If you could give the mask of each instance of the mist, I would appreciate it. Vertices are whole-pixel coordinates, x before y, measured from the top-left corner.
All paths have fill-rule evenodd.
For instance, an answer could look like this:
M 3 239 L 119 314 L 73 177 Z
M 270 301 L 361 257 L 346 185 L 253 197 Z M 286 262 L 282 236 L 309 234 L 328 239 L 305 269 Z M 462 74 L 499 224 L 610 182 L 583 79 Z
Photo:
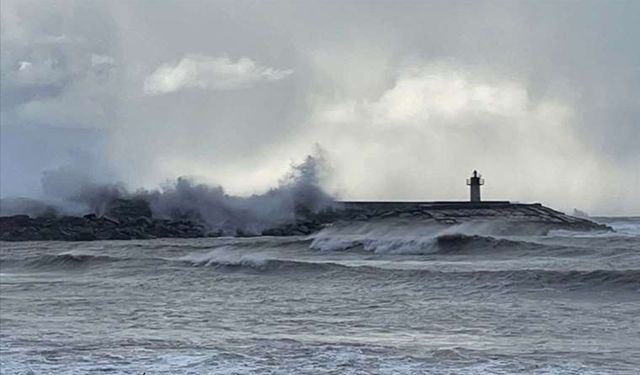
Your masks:
M 576 207 L 591 214 L 636 215 L 640 212 L 640 153 L 637 146 L 640 135 L 640 49 L 637 45 L 639 6 L 637 2 L 521 3 L 494 1 L 462 2 L 450 1 L 377 3 L 251 2 L 40 2 L 2 1 L 0 196 L 72 202 L 99 212 L 103 196 L 145 194 L 157 213 L 187 210 L 201 216 L 213 226 L 225 226 L 216 217 L 260 226 L 267 216 L 285 220 L 302 191 L 281 179 L 319 145 L 331 172 L 311 185 L 319 197 L 338 196 L 342 199 L 427 200 L 467 200 L 465 179 L 475 168 L 486 177 L 483 199 L 539 202 L 570 212 Z M 227 208 L 236 213 L 249 208 L 250 219 L 218 215 Z M 76 186 L 92 192 L 86 196 L 62 197 Z M 69 186 L 56 191 L 61 184 L 51 182 L 60 176 Z
M 300 164 L 292 164 L 289 171 L 280 180 L 278 186 L 263 193 L 246 196 L 235 196 L 227 193 L 222 186 L 215 186 L 199 183 L 194 178 L 180 177 L 172 181 L 167 181 L 158 189 L 143 189 L 129 190 L 123 183 L 103 184 L 92 181 L 90 177 L 68 167 L 44 172 L 41 181 L 45 197 L 41 199 L 15 198 L 5 198 L 0 201 L 0 215 L 26 214 L 32 216 L 84 215 L 109 216 L 109 209 L 123 200 L 130 202 L 146 201 L 155 219 L 186 220 L 204 225 L 210 233 L 233 235 L 238 233 L 259 234 L 266 229 L 292 223 L 310 213 L 316 213 L 333 205 L 335 200 L 321 188 L 321 181 L 328 168 L 319 148 L 315 156 L 308 155 Z

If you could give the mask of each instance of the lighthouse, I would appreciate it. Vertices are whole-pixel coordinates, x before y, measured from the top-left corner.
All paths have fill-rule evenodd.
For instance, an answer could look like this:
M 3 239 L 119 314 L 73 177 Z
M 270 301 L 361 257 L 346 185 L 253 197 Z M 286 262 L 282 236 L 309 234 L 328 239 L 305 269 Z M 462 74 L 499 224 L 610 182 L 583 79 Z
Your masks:
M 484 184 L 484 179 L 474 169 L 472 177 L 466 180 L 467 185 L 470 186 L 470 202 L 481 202 L 480 186 Z

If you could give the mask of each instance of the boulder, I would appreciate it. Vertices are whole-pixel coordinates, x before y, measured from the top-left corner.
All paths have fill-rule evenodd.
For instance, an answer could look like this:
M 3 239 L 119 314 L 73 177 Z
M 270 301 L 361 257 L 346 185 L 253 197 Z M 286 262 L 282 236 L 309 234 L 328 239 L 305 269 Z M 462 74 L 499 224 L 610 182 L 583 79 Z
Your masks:
M 105 215 L 121 221 L 131 220 L 140 217 L 152 218 L 152 212 L 149 203 L 142 199 L 114 199 L 108 203 L 105 213 Z
M 88 214 L 83 216 L 84 219 L 92 221 L 97 219 L 97 216 L 96 215 L 92 213 L 93 214 Z

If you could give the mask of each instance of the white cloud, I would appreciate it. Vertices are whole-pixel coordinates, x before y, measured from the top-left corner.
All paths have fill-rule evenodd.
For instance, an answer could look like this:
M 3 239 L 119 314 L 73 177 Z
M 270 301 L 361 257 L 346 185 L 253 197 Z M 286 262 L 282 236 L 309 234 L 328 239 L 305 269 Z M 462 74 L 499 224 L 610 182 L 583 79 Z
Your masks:
M 475 168 L 486 175 L 485 198 L 493 199 L 532 201 L 544 198 L 545 202 L 561 208 L 582 207 L 589 209 L 588 203 L 603 200 L 610 191 L 589 182 L 595 180 L 614 181 L 621 180 L 617 170 L 598 158 L 588 146 L 576 127 L 575 111 L 570 103 L 551 96 L 537 97 L 530 95 L 526 82 L 510 78 L 495 78 L 481 71 L 472 71 L 460 67 L 437 64 L 428 64 L 400 70 L 387 89 L 375 98 L 366 98 L 356 95 L 332 101 L 324 99 L 317 101 L 313 117 L 306 127 L 307 133 L 300 139 L 316 141 L 327 150 L 328 158 L 334 169 L 332 188 L 353 199 L 423 199 L 428 200 L 467 199 L 467 190 L 463 180 Z
M 395 86 L 389 90 L 376 102 L 370 108 L 384 120 L 389 121 L 397 121 L 403 123 L 416 121 L 423 124 L 430 117 L 435 116 L 447 118 L 452 118 L 471 113 L 482 113 L 503 116 L 517 116 L 524 113 L 529 99 L 525 88 L 510 82 L 476 82 L 468 76 L 449 68 L 444 68 L 437 66 L 432 66 L 422 69 L 412 69 L 408 72 L 403 72 L 397 80 Z
M 248 88 L 260 82 L 277 81 L 291 74 L 293 70 L 279 70 L 261 65 L 246 57 L 241 58 L 235 62 L 227 57 L 211 57 L 196 55 L 187 55 L 176 64 L 165 64 L 156 69 L 144 82 L 144 92 L 148 94 L 164 94 L 190 88 L 197 88 L 213 90 L 227 90 Z

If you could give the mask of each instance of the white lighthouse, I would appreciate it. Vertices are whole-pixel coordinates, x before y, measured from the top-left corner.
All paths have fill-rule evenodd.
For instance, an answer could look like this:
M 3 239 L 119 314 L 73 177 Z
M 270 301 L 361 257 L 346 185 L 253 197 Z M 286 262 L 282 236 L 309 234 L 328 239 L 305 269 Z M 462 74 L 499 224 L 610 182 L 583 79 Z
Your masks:
M 470 186 L 470 202 L 481 202 L 480 186 L 484 184 L 484 179 L 474 169 L 472 177 L 466 180 L 467 185 Z

